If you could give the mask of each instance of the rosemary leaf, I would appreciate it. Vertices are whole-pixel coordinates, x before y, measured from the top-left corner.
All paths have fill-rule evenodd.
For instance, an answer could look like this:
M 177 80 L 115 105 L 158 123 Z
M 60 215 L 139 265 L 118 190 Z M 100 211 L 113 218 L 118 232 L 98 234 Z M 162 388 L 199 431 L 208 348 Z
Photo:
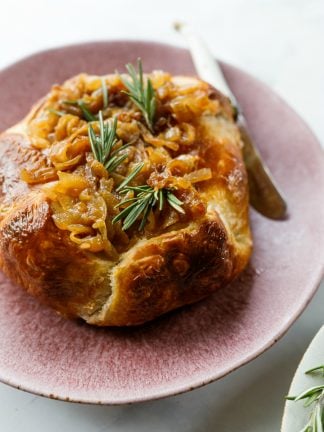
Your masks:
M 319 365 L 321 366 L 318 366 L 308 370 L 308 371 L 305 372 L 305 374 L 310 374 L 312 373 L 321 371 L 324 377 L 324 365 Z
M 304 427 L 300 432 L 324 432 L 324 385 L 319 385 L 308 389 L 304 391 L 297 396 L 287 396 L 286 399 L 296 401 L 304 399 L 306 400 L 304 404 L 305 407 L 313 406 L 308 423 Z M 324 370 L 324 365 L 322 365 L 311 369 L 304 373 L 308 374 L 313 373 Z
M 78 105 L 80 108 L 83 114 L 83 116 L 88 122 L 97 121 L 96 116 L 95 116 L 91 113 L 87 107 L 84 102 L 80 101 Z
M 68 105 L 78 106 L 81 109 L 84 119 L 88 121 L 89 122 L 95 121 L 97 120 L 96 116 L 92 114 L 86 105 L 85 102 L 80 99 L 78 100 L 65 100 L 61 103 Z
M 300 400 L 307 398 L 311 396 L 319 391 L 323 391 L 324 389 L 324 385 L 319 385 L 321 386 L 316 386 L 309 389 L 303 392 L 293 400 L 297 401 Z
M 108 91 L 106 83 L 104 79 L 105 78 L 101 78 L 101 84 L 103 99 L 103 109 L 106 109 L 108 106 Z
M 118 192 L 120 191 L 127 186 L 134 177 L 140 172 L 144 165 L 144 163 L 139 163 L 134 169 L 124 180 L 118 187 L 116 190 Z
M 127 147 L 127 144 L 122 146 L 115 150 L 114 149 L 118 141 L 116 133 L 117 129 L 117 120 L 116 116 L 113 120 L 108 120 L 105 124 L 103 118 L 102 111 L 99 111 L 98 118 L 99 116 L 99 136 L 94 131 L 93 126 L 89 123 L 88 130 L 88 134 L 91 148 L 95 158 L 100 162 L 101 162 L 108 172 L 114 172 L 117 168 L 128 156 L 127 154 L 118 155 L 119 152 Z
M 155 92 L 151 81 L 148 77 L 145 84 L 144 81 L 142 63 L 140 58 L 137 61 L 138 73 L 134 66 L 130 63 L 125 66 L 127 70 L 131 80 L 126 80 L 121 78 L 123 83 L 127 89 L 124 93 L 126 93 L 132 101 L 141 111 L 144 117 L 146 123 L 149 129 L 153 133 L 155 128 L 153 127 L 155 114 L 156 110 L 156 101 Z
M 131 141 L 125 144 L 124 144 L 118 148 L 112 151 L 110 154 L 111 157 L 115 156 L 116 154 L 122 150 L 123 150 L 132 145 L 137 141 L 135 140 L 131 140 Z
M 119 157 L 115 156 L 110 159 L 106 165 L 106 167 L 107 171 L 111 172 L 115 171 L 118 166 L 126 159 L 127 159 L 128 155 L 126 154 L 120 156 Z
M 128 214 L 123 223 L 123 225 L 122 229 L 125 230 L 129 229 L 135 222 L 147 207 L 149 202 L 148 198 L 138 201 L 132 205 L 131 204 L 132 209 L 131 210 Z
M 118 208 L 128 203 L 132 202 L 137 201 L 137 197 L 133 197 L 133 198 L 126 199 L 120 202 L 114 206 L 114 209 Z M 131 207 L 129 206 L 127 207 L 125 208 L 127 208 Z M 118 216 L 119 218 L 120 214 L 120 212 Z
M 321 394 L 321 391 L 317 391 L 319 392 L 315 392 L 310 396 L 308 398 L 304 404 L 305 407 L 307 407 L 311 405 Z
M 181 204 L 183 204 L 175 195 L 168 191 L 167 192 L 167 200 L 170 206 L 180 213 L 184 214 L 185 212 L 181 206 Z
M 160 189 L 158 193 L 159 193 L 158 200 L 159 198 L 159 211 L 162 211 L 164 203 L 164 196 L 163 189 Z
M 124 209 L 116 216 L 112 219 L 112 222 L 113 224 L 126 217 L 130 212 L 134 210 L 135 206 L 136 208 L 138 204 L 136 199 L 135 198 L 136 203 L 135 201 L 134 205 L 130 205 L 128 206 Z M 128 200 L 124 201 L 126 202 L 122 202 L 119 204 L 123 204 L 127 202 Z M 133 199 L 132 201 L 134 201 Z
M 118 215 L 113 218 L 112 223 L 115 223 L 120 220 L 123 220 L 122 230 L 128 230 L 141 216 L 141 220 L 138 230 L 142 231 L 146 225 L 148 217 L 151 211 L 157 206 L 159 211 L 163 210 L 165 199 L 167 200 L 168 204 L 180 213 L 184 214 L 185 212 L 181 206 L 182 202 L 167 188 L 163 188 L 155 190 L 148 185 L 134 186 L 127 186 L 128 183 L 123 186 L 122 184 L 118 187 L 121 194 L 129 192 L 134 192 L 135 196 L 131 198 L 126 198 L 114 207 L 116 208 L 129 204 L 128 206 L 121 211 Z
M 99 162 L 101 158 L 100 149 L 100 148 L 97 141 L 97 138 L 93 129 L 91 125 L 89 125 L 88 131 L 89 139 L 92 151 L 95 157 Z
M 140 192 L 140 193 L 145 192 L 151 189 L 152 188 L 148 185 L 143 185 L 139 186 L 129 186 L 125 187 L 125 189 L 120 191 L 121 195 L 122 193 L 126 193 L 130 190 L 131 192 L 131 190 L 135 191 Z
M 315 431 L 318 432 L 323 432 L 323 424 L 322 420 L 323 408 L 320 404 L 317 404 L 315 408 Z
M 139 227 L 139 231 L 143 231 L 144 228 L 147 222 L 148 217 L 151 210 L 154 205 L 155 205 L 154 196 L 153 197 L 151 196 L 148 200 L 147 198 L 147 203 L 144 210 L 141 222 Z

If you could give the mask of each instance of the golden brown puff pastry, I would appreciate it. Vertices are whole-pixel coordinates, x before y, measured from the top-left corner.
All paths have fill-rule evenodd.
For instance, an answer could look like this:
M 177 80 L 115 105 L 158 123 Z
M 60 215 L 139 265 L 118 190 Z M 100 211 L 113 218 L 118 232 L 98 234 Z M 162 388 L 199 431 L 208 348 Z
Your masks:
M 122 91 L 126 88 L 118 75 L 100 77 L 80 74 L 60 86 L 54 86 L 48 95 L 34 107 L 23 121 L 0 135 L 0 267 L 13 281 L 66 317 L 80 317 L 89 323 L 102 326 L 123 326 L 143 323 L 178 307 L 198 301 L 228 283 L 244 269 L 250 256 L 252 244 L 248 219 L 248 200 L 247 177 L 242 158 L 240 137 L 229 101 L 217 91 L 198 79 L 155 72 L 149 75 L 154 88 L 157 103 L 153 131 L 148 128 L 138 107 Z M 116 189 L 140 162 L 144 166 L 131 182 L 132 186 L 148 185 L 153 190 L 170 190 L 180 204 L 181 212 L 164 201 L 162 209 L 157 204 L 149 210 L 144 228 L 139 230 L 142 215 L 127 229 L 123 229 L 123 220 L 112 222 L 128 203 L 120 205 L 125 198 Z M 122 163 L 110 174 L 94 156 L 89 140 L 87 114 L 96 115 L 101 109 L 105 123 L 117 117 L 116 148 L 125 147 L 118 152 L 125 155 Z M 92 121 L 93 130 L 99 137 L 98 121 Z M 108 89 L 109 103 L 105 103 L 103 84 Z M 131 200 L 135 195 L 129 190 L 127 195 Z

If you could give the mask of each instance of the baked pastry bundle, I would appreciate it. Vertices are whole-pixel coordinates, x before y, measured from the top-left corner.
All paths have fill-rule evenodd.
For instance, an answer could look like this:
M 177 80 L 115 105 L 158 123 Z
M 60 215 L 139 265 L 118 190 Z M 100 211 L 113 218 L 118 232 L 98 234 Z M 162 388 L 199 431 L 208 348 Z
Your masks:
M 128 64 L 128 74 L 97 76 L 81 74 L 60 85 L 54 85 L 46 97 L 35 105 L 24 120 L 0 135 L 0 268 L 16 283 L 61 314 L 69 318 L 80 317 L 90 324 L 102 326 L 121 326 L 141 324 L 178 307 L 198 301 L 228 283 L 244 269 L 250 257 L 252 244 L 248 218 L 248 192 L 247 177 L 242 157 L 240 135 L 234 119 L 233 109 L 228 99 L 208 84 L 194 77 L 174 76 L 158 70 L 144 76 L 139 62 L 137 70 Z

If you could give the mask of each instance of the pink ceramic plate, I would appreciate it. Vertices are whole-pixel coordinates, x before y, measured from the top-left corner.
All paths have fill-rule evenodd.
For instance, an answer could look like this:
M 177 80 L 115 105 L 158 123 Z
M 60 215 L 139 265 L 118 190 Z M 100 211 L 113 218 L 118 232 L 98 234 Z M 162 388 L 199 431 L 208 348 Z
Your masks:
M 289 207 L 289 219 L 283 222 L 274 222 L 251 211 L 255 248 L 250 268 L 234 284 L 221 290 L 206 300 L 170 314 L 139 328 L 127 329 L 96 329 L 79 322 L 64 320 L 1 276 L 0 317 L 0 378 L 3 382 L 38 394 L 74 401 L 109 404 L 126 403 L 158 398 L 189 390 L 219 378 L 251 360 L 268 348 L 285 332 L 309 302 L 320 280 L 323 268 L 324 173 L 323 156 L 317 141 L 304 123 L 288 106 L 263 84 L 242 71 L 224 64 L 224 71 L 247 116 L 254 137 L 264 157 L 288 199 Z M 188 52 L 182 49 L 153 43 L 119 41 L 76 45 L 40 53 L 15 64 L 0 73 L 0 130 L 5 129 L 26 114 L 32 103 L 48 91 L 50 86 L 82 71 L 100 74 L 122 69 L 126 62 L 134 62 L 138 56 L 142 57 L 146 70 L 161 68 L 178 74 L 195 74 Z

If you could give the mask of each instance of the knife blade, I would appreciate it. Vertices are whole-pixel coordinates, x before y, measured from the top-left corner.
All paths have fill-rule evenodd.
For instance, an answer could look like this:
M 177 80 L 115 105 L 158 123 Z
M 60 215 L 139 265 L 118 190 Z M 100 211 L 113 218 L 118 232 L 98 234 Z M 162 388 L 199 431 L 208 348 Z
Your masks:
M 214 58 L 204 42 L 187 24 L 181 23 L 175 23 L 174 28 L 184 36 L 187 41 L 195 68 L 200 78 L 209 83 L 219 90 L 229 98 L 231 103 L 238 109 L 237 124 L 240 131 L 243 144 L 243 156 L 248 175 L 250 202 L 253 207 L 261 214 L 269 218 L 278 220 L 287 218 L 287 206 L 286 201 L 275 182 L 268 168 L 264 162 L 250 135 L 247 122 L 235 96 L 229 86 L 218 63 Z

